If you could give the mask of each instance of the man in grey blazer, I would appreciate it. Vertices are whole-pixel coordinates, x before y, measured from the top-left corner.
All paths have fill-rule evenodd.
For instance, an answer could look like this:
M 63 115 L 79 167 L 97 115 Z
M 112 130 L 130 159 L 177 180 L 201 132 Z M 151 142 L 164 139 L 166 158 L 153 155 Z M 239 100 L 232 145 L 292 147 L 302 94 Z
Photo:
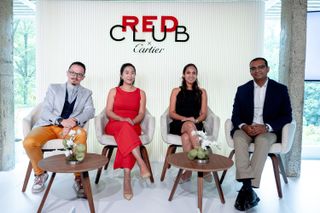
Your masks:
M 51 84 L 48 88 L 42 107 L 39 119 L 24 140 L 23 144 L 27 154 L 31 161 L 35 176 L 34 183 L 32 187 L 32 192 L 37 193 L 43 191 L 45 187 L 45 183 L 49 175 L 39 167 L 38 163 L 43 157 L 41 148 L 47 141 L 52 139 L 63 138 L 68 134 L 71 129 L 76 130 L 81 133 L 76 135 L 75 142 L 87 145 L 86 144 L 87 134 L 83 128 L 84 124 L 94 117 L 95 111 L 93 104 L 91 91 L 81 86 L 80 83 L 85 77 L 86 68 L 84 64 L 78 61 L 71 64 L 67 72 L 67 82 L 62 84 Z M 83 188 L 79 174 L 75 174 L 75 186 L 79 193 L 83 193 Z

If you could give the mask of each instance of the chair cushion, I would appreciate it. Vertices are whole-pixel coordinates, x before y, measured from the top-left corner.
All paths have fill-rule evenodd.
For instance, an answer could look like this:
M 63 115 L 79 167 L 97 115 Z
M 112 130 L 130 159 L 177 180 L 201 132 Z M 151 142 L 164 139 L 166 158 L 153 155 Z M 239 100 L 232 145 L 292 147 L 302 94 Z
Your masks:
M 168 144 L 179 145 L 181 146 L 182 145 L 181 138 L 180 136 L 172 134 L 168 134 L 167 137 L 167 141 L 163 141 Z M 206 138 L 210 141 L 214 141 L 214 136 L 206 136 L 209 138 Z
M 64 149 L 64 147 L 62 143 L 63 140 L 61 139 L 52 139 L 54 140 L 50 140 L 46 142 L 42 148 L 43 150 L 50 149 Z
M 269 153 L 279 154 L 282 153 L 282 144 L 280 143 L 273 143 L 271 147 Z M 229 140 L 231 141 L 228 141 L 228 144 L 230 148 L 234 149 L 234 144 L 233 140 Z M 251 143 L 248 150 L 249 152 L 253 152 L 254 150 L 254 143 Z
M 100 144 L 105 145 L 110 145 L 117 146 L 116 142 L 115 141 L 113 136 L 111 135 L 109 135 L 103 134 L 101 138 L 98 140 Z M 147 135 L 141 135 L 140 138 L 142 142 L 143 145 L 149 144 L 151 142 L 148 137 Z
M 167 141 L 164 141 L 168 144 L 179 145 L 182 145 L 181 138 L 179 135 L 169 134 L 167 134 Z
M 283 148 L 283 144 L 281 143 L 274 143 L 271 147 L 269 153 L 280 154 L 284 151 L 282 150 Z

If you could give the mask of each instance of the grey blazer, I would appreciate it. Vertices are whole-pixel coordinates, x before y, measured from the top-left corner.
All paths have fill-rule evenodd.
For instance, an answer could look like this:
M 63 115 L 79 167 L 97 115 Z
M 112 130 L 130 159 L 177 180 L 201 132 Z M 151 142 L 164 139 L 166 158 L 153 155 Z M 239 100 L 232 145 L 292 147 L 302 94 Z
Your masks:
M 55 125 L 56 119 L 59 118 L 62 112 L 65 100 L 66 92 L 66 83 L 62 84 L 53 84 L 49 85 L 43 104 L 39 119 L 34 126 L 34 127 L 50 125 Z M 77 97 L 72 114 L 69 116 L 75 118 L 79 121 L 79 126 L 83 127 L 85 123 L 89 120 L 94 117 L 95 111 L 93 104 L 92 97 L 92 91 L 81 86 L 80 85 L 78 92 Z

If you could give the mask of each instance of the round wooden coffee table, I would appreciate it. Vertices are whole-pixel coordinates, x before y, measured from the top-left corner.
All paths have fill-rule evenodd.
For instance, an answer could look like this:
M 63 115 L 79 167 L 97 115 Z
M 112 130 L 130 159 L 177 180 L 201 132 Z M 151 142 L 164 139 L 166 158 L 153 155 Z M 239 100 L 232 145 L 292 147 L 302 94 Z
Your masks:
M 102 167 L 107 163 L 108 159 L 104 156 L 97 154 L 87 153 L 84 161 L 79 164 L 71 165 L 66 162 L 66 158 L 64 154 L 57 155 L 42 159 L 39 163 L 40 168 L 46 171 L 52 172 L 52 174 L 49 182 L 37 212 L 41 212 L 56 174 L 57 173 L 80 173 L 85 193 L 86 194 L 90 209 L 90 212 L 94 213 L 95 212 L 90 183 L 89 175 L 88 171 L 96 169 Z
M 203 183 L 203 172 L 212 172 L 219 195 L 221 202 L 225 203 L 223 192 L 220 185 L 219 178 L 217 172 L 225 170 L 229 168 L 233 165 L 233 161 L 226 157 L 216 154 L 209 154 L 209 162 L 201 164 L 194 161 L 188 159 L 186 151 L 181 153 L 177 153 L 173 154 L 168 157 L 168 162 L 175 167 L 179 168 L 179 171 L 175 181 L 171 192 L 169 197 L 169 201 L 172 200 L 183 171 L 184 170 L 197 172 L 198 176 L 197 180 L 198 182 L 198 207 L 201 213 L 202 211 L 202 205 Z

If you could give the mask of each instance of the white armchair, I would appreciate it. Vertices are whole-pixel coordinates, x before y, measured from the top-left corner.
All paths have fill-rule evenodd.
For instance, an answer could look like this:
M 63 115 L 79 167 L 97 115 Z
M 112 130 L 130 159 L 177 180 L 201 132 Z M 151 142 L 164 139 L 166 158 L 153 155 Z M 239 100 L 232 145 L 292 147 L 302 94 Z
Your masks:
M 35 106 L 29 114 L 25 117 L 24 117 L 22 122 L 23 124 L 23 135 L 25 138 L 28 134 L 32 129 L 32 128 L 39 118 L 41 110 L 42 110 L 42 103 L 39 103 L 39 104 Z M 62 143 L 62 139 L 53 139 L 48 141 L 43 145 L 42 150 L 43 153 L 46 152 L 60 151 L 64 150 L 64 147 Z M 30 160 L 28 166 L 26 173 L 23 186 L 22 188 L 22 192 L 25 192 L 32 170 L 32 165 Z M 87 122 L 84 127 L 84 128 L 88 133 L 89 126 L 89 122 Z
M 169 132 L 169 125 L 172 120 L 169 115 L 169 110 L 167 109 L 161 116 L 160 124 L 161 128 L 161 134 L 162 138 L 165 143 L 169 144 L 166 155 L 163 168 L 162 171 L 160 180 L 163 181 L 165 177 L 166 171 L 170 168 L 170 164 L 168 162 L 168 156 L 176 152 L 177 147 L 181 147 L 182 146 L 181 137 L 177 135 L 171 134 Z M 204 122 L 204 127 L 209 140 L 212 141 L 217 141 L 219 132 L 220 124 L 220 118 L 212 112 L 212 110 L 208 107 L 207 117 L 205 121 Z
M 95 125 L 96 136 L 99 143 L 104 146 L 102 153 L 103 156 L 107 156 L 108 160 L 105 166 L 104 165 L 104 170 L 106 170 L 112 155 L 114 148 L 117 148 L 117 145 L 115 141 L 113 136 L 105 134 L 104 129 L 108 121 L 106 114 L 105 107 L 101 113 L 97 115 L 94 119 Z M 155 118 L 150 114 L 148 110 L 146 110 L 145 116 L 141 123 L 142 134 L 139 136 L 142 142 L 142 146 L 140 146 L 141 155 L 151 173 L 150 180 L 153 184 L 154 180 L 151 165 L 149 159 L 147 149 L 144 147 L 151 142 L 154 134 L 155 126 Z M 102 168 L 99 168 L 96 176 L 95 183 L 98 184 L 101 174 Z
M 288 182 L 286 174 L 281 157 L 281 154 L 285 154 L 289 152 L 293 143 L 295 132 L 296 126 L 296 122 L 293 120 L 292 122 L 285 125 L 282 130 L 282 135 L 281 142 L 279 143 L 274 143 L 270 148 L 270 150 L 268 156 L 271 158 L 273 166 L 274 174 L 275 177 L 278 194 L 279 197 L 282 198 L 282 191 L 279 171 L 279 168 L 282 175 L 284 181 L 287 185 Z M 229 155 L 229 158 L 232 159 L 235 152 L 234 147 L 234 143 L 233 139 L 230 134 L 230 132 L 233 128 L 232 120 L 228 119 L 227 119 L 225 123 L 225 134 L 226 140 L 228 145 L 232 150 Z M 248 150 L 251 154 L 254 150 L 254 143 L 251 143 Z M 221 185 L 223 181 L 226 174 L 227 170 L 225 170 L 222 175 L 220 179 L 220 183 Z

